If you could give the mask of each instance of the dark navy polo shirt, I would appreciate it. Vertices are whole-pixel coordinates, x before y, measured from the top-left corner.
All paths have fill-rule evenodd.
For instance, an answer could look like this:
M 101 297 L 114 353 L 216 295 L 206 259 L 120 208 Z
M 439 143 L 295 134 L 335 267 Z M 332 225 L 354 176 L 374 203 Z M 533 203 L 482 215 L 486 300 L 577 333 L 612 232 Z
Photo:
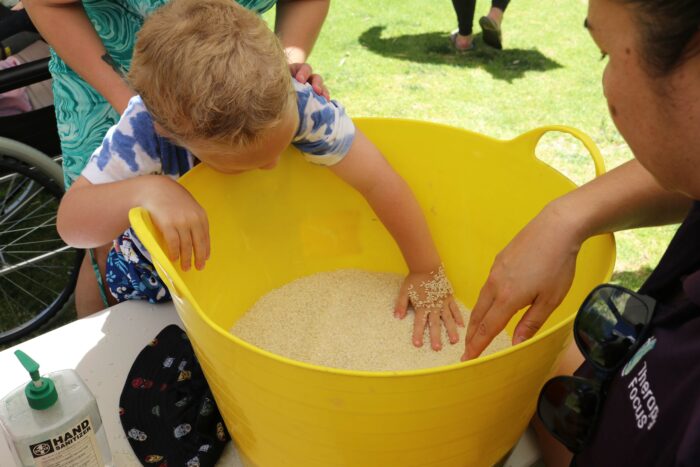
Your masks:
M 677 232 L 660 262 L 639 292 L 654 297 L 657 302 L 650 335 L 631 359 L 615 376 L 609 387 L 596 429 L 589 444 L 575 459 L 573 465 L 582 467 L 631 466 L 700 466 L 700 202 L 696 201 L 687 217 Z M 575 373 L 580 376 L 593 377 L 592 367 L 585 364 Z

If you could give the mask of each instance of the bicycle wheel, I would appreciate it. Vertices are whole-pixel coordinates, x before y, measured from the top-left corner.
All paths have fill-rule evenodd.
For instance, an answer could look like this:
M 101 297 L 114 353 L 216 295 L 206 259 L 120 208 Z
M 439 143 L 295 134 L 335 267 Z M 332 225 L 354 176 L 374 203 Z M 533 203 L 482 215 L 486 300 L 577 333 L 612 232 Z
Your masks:
M 73 291 L 84 252 L 67 246 L 61 239 L 56 230 L 56 213 L 64 189 L 40 168 L 27 165 L 12 157 L 0 156 L 0 344 L 8 343 L 33 331 L 53 317 L 64 305 Z

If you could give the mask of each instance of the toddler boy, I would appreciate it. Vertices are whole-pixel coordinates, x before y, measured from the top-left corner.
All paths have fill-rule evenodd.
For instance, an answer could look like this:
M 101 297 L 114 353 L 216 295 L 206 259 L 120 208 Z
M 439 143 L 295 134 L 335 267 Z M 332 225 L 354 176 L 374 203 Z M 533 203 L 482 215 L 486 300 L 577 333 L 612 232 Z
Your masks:
M 63 198 L 56 223 L 63 239 L 72 246 L 88 249 L 115 241 L 107 261 L 106 280 L 110 291 L 119 301 L 144 298 L 154 303 L 171 299 L 169 293 L 156 273 L 147 253 L 128 224 L 128 211 L 137 205 L 146 208 L 165 239 L 171 260 L 180 260 L 182 269 L 203 268 L 210 253 L 207 215 L 203 209 L 176 180 L 200 161 L 221 172 L 233 174 L 249 170 L 274 168 L 281 154 L 290 143 L 297 147 L 311 163 L 328 166 L 336 175 L 362 193 L 399 246 L 410 270 L 398 299 L 395 314 L 403 319 L 410 299 L 415 309 L 414 345 L 422 346 L 424 329 L 429 322 L 432 347 L 439 351 L 441 323 L 445 324 L 451 344 L 458 341 L 456 326 L 463 324 L 422 212 L 410 189 L 367 138 L 353 124 L 341 105 L 315 94 L 310 85 L 292 80 L 280 43 L 261 19 L 231 0 L 173 0 L 153 13 L 139 32 L 128 80 L 138 95 L 132 98 L 120 121 L 111 128 L 82 173 Z

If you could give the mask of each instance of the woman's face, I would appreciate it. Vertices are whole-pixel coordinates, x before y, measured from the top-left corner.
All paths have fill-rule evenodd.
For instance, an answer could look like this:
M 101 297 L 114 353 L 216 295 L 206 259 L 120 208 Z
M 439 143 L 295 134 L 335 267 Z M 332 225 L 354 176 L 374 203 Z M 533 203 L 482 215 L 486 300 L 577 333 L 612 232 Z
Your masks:
M 603 89 L 613 121 L 640 163 L 667 189 L 683 193 L 700 200 L 700 60 L 692 58 L 668 75 L 658 78 L 652 77 L 645 66 L 640 38 L 641 34 L 636 21 L 634 6 L 614 0 L 590 0 L 587 21 L 588 29 L 593 39 L 608 60 L 603 76 Z

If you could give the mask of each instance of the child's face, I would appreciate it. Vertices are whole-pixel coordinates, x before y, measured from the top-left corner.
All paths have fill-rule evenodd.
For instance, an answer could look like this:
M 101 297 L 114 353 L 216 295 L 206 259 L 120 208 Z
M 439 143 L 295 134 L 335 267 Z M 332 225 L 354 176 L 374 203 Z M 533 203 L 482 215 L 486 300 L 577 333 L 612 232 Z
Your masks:
M 235 174 L 257 169 L 271 169 L 276 166 L 282 153 L 292 141 L 298 127 L 298 117 L 296 105 L 289 105 L 285 115 L 277 126 L 265 131 L 261 136 L 256 144 L 240 147 L 234 147 L 224 144 L 206 142 L 191 143 L 186 146 L 197 158 L 215 170 L 226 174 Z

